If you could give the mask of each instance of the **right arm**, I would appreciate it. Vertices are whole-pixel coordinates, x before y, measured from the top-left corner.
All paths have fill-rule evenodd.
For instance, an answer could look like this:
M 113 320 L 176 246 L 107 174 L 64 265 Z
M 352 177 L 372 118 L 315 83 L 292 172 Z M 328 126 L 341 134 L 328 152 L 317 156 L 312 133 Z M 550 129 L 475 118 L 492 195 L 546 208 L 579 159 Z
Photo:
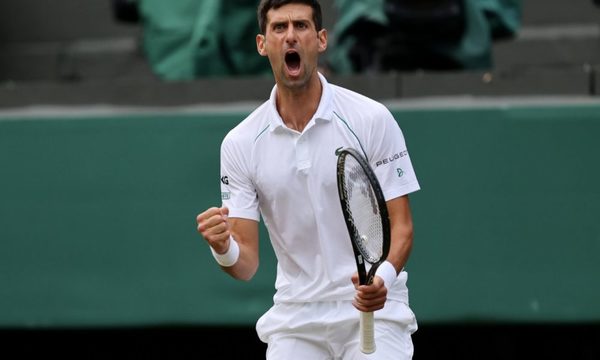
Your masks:
M 219 254 L 225 254 L 230 248 L 231 244 L 230 237 L 233 237 L 238 244 L 239 248 L 239 259 L 231 266 L 220 266 L 223 270 L 233 277 L 240 280 L 250 280 L 255 274 L 258 268 L 259 262 L 259 233 L 258 222 L 249 219 L 239 218 L 228 218 L 229 211 L 227 207 L 218 208 L 213 206 L 197 216 L 197 230 L 211 247 Z

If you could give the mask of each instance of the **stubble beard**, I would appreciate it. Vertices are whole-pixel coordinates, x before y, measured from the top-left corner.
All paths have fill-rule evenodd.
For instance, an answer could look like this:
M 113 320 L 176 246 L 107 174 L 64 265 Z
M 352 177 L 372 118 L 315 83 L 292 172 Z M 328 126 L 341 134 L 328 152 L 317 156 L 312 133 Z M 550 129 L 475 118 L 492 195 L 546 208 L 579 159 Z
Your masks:
M 290 90 L 294 92 L 298 92 L 308 88 L 310 81 L 312 72 L 303 63 L 302 70 L 298 77 L 290 77 L 287 73 L 286 67 L 284 63 L 281 73 L 281 85 L 285 88 Z

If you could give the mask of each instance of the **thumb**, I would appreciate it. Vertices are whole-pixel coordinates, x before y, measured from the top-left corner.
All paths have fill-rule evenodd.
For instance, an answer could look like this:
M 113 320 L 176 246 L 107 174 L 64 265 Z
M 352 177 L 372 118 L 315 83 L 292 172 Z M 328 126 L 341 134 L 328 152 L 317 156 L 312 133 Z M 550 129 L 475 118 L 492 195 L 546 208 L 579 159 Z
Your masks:
M 229 213 L 229 209 L 225 206 L 220 208 L 221 215 L 226 219 L 227 219 Z
M 230 231 L 230 226 L 228 220 L 229 210 L 226 206 L 220 208 L 220 212 L 223 220 L 226 225 L 228 231 L 229 229 Z
M 372 284 L 377 285 L 375 286 L 380 287 L 385 285 L 385 282 L 383 278 L 379 276 L 375 276 L 373 279 Z

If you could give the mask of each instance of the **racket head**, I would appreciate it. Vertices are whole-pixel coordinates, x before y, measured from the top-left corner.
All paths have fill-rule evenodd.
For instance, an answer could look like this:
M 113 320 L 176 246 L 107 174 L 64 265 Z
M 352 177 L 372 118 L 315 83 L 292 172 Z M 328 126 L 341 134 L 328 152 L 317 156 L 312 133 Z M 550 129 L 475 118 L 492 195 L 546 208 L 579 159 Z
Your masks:
M 347 148 L 338 151 L 337 174 L 338 189 L 342 210 L 356 257 L 359 271 L 359 280 L 361 284 L 369 283 L 378 265 L 386 259 L 389 252 L 390 242 L 390 225 L 386 202 L 380 185 L 374 172 L 365 158 L 356 149 Z M 364 270 L 364 261 L 369 262 L 372 266 L 368 279 L 365 273 L 362 279 L 360 261 Z

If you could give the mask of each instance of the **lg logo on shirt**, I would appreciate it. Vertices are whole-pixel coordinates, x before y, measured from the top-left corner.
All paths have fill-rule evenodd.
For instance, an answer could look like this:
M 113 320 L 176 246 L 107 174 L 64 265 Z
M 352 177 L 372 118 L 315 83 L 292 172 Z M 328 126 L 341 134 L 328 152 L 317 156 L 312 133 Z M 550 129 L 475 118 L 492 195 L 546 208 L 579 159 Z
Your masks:
M 224 192 L 221 192 L 221 196 L 222 200 L 229 200 L 231 196 L 231 193 L 228 191 Z M 229 181 L 228 176 L 222 176 L 220 179 L 221 182 L 226 185 L 229 185 Z

